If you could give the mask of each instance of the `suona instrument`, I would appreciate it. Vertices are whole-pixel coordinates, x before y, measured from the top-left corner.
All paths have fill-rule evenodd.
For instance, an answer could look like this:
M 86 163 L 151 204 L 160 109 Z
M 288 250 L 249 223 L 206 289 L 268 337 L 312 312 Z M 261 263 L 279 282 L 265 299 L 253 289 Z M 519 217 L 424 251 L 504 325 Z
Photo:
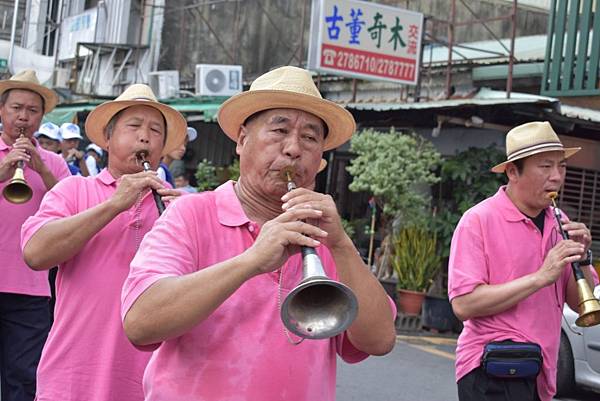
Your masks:
M 577 284 L 579 304 L 578 305 L 578 312 L 579 316 L 576 320 L 575 324 L 580 327 L 587 327 L 597 325 L 600 323 L 600 302 L 595 297 L 590 287 L 578 262 L 572 262 L 572 269 Z M 555 215 L 559 229 L 564 240 L 569 239 L 569 235 L 562 227 L 560 211 L 557 206 L 555 200 L 558 194 L 555 192 L 550 192 L 549 196 L 552 201 L 554 215 Z
M 32 198 L 33 192 L 26 180 L 24 174 L 24 160 L 19 160 L 12 178 L 3 190 L 3 197 L 9 202 L 16 204 L 24 204 Z M 24 137 L 24 128 L 19 128 L 20 137 Z
M 319 257 L 313 247 L 303 246 L 301 248 L 303 271 L 301 282 L 287 295 L 281 306 L 281 316 L 283 323 L 287 329 L 303 339 L 323 339 L 333 337 L 345 331 L 356 318 L 358 311 L 358 303 L 356 297 L 350 288 L 339 282 L 332 280 L 327 277 Z M 291 166 L 282 170 L 282 176 L 287 182 L 287 188 L 288 192 L 297 187 L 293 181 L 294 170 Z
M 149 153 L 145 150 L 141 150 L 136 153 L 136 157 L 139 159 L 142 164 L 144 171 L 151 171 L 150 163 L 146 159 Z M 154 189 L 152 189 L 152 194 L 158 210 L 160 216 L 165 210 L 165 206 L 161 198 L 160 194 Z

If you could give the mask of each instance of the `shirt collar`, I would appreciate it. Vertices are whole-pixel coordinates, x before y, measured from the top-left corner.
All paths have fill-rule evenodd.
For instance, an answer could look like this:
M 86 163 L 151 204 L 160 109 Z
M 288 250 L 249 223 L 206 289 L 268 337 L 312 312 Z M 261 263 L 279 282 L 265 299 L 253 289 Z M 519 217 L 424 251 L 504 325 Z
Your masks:
M 519 210 L 506 193 L 506 186 L 501 186 L 493 198 L 498 206 L 498 210 L 507 221 L 515 222 L 522 221 L 529 218 Z M 544 214 L 548 215 L 548 209 L 547 207 Z
M 250 222 L 250 221 L 244 212 L 241 204 L 234 189 L 234 181 L 228 181 L 215 190 L 216 206 L 217 217 L 220 224 L 233 227 L 241 226 Z
M 98 179 L 103 183 L 108 186 L 109 186 L 113 185 L 116 181 L 116 180 L 108 170 L 108 168 L 104 168 L 97 176 Z

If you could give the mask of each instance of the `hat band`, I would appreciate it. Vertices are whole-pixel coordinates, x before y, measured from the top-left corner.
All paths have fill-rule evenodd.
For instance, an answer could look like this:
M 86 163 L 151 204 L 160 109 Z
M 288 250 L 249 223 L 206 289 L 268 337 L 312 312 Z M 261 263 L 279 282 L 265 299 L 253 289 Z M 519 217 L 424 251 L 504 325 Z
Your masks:
M 530 152 L 539 150 L 547 148 L 554 148 L 558 147 L 560 150 L 564 149 L 562 143 L 558 142 L 551 142 L 547 143 L 543 143 L 528 147 L 519 150 L 512 153 L 507 157 L 507 162 L 520 157 L 524 154 Z

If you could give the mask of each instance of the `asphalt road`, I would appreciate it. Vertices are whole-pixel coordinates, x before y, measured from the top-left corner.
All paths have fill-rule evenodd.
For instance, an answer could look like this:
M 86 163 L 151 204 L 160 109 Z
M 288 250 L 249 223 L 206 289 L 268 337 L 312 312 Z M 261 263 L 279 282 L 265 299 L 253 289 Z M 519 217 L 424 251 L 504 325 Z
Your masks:
M 371 357 L 358 364 L 350 365 L 338 360 L 337 390 L 337 401 L 458 401 L 454 376 L 454 357 L 455 339 L 449 338 L 414 336 L 399 336 L 395 349 L 388 355 L 381 357 Z M 555 399 L 555 401 L 600 401 L 600 395 L 581 391 L 570 398 Z

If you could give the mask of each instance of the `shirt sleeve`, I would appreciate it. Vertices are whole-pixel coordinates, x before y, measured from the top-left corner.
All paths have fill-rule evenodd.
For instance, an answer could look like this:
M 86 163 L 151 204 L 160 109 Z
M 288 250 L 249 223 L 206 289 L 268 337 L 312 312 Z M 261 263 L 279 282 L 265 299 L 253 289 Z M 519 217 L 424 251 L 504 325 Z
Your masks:
M 27 219 L 21 228 L 21 248 L 23 249 L 29 240 L 41 227 L 49 222 L 73 215 L 77 213 L 77 202 L 75 194 L 79 192 L 79 185 L 81 178 L 71 177 L 65 163 L 65 167 L 67 174 L 67 178 L 59 182 L 50 190 L 45 194 L 38 210 L 35 214 Z
M 466 213 L 457 226 L 452 237 L 449 261 L 448 292 L 450 301 L 456 297 L 470 293 L 479 285 L 489 283 L 489 277 L 483 241 L 479 219 L 474 213 Z
M 196 244 L 194 236 L 189 234 L 194 227 L 190 227 L 195 220 L 191 213 L 192 205 L 186 201 L 189 197 L 182 197 L 173 202 L 156 222 L 150 232 L 145 235 L 135 256 L 130 265 L 130 272 L 124 283 L 121 296 L 121 315 L 123 320 L 131 307 L 143 292 L 159 280 L 167 277 L 182 276 L 195 272 L 198 262 L 195 255 Z

